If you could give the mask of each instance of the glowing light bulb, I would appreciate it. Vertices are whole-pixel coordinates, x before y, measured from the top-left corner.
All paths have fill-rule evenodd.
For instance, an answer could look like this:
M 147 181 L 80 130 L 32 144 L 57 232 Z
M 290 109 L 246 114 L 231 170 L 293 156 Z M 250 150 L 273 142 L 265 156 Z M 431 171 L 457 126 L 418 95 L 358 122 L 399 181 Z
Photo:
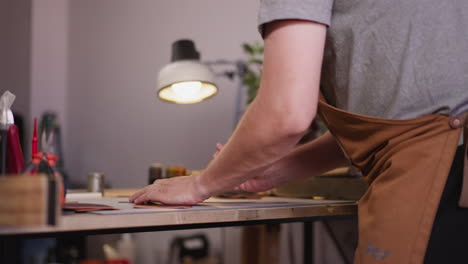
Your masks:
M 171 88 L 178 97 L 183 98 L 191 98 L 195 96 L 199 93 L 202 86 L 202 83 L 198 81 L 188 81 L 190 82 L 185 82 L 177 83 L 172 85 Z

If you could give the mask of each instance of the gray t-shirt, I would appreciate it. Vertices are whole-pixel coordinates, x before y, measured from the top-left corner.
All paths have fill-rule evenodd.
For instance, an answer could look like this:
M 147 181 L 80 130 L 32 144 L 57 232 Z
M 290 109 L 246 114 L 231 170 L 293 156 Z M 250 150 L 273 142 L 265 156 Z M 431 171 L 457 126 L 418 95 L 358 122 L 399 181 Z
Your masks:
M 457 114 L 468 110 L 468 0 L 322 0 L 261 0 L 259 15 L 259 26 L 272 21 L 284 19 L 299 19 L 315 21 L 329 26 L 327 36 L 321 82 L 322 91 L 329 102 L 341 109 L 360 114 L 383 118 L 400 119 L 412 118 L 431 113 Z

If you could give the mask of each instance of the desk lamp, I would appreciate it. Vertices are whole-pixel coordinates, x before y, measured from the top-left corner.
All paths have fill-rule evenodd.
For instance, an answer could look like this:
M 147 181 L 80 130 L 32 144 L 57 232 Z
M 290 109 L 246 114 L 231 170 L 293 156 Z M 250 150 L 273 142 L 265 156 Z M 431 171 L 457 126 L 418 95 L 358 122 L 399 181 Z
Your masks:
M 200 55 L 196 50 L 193 41 L 184 39 L 176 41 L 172 45 L 172 56 L 171 63 L 166 65 L 160 70 L 157 83 L 158 91 L 158 97 L 165 101 L 178 104 L 190 104 L 200 102 L 213 96 L 217 93 L 218 89 L 214 83 L 215 78 L 214 74 L 207 65 L 200 62 Z

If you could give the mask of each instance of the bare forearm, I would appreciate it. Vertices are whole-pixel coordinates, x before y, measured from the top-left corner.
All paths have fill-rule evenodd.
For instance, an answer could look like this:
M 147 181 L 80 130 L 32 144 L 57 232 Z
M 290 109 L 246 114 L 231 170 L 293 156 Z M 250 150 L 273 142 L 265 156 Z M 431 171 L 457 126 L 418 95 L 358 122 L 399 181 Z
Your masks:
M 300 21 L 282 21 L 274 23 L 267 29 L 268 33 L 265 39 L 265 55 L 262 81 L 257 97 L 248 109 L 234 133 L 224 148 L 218 156 L 197 179 L 201 186 L 207 194 L 231 189 L 246 180 L 255 176 L 291 151 L 305 132 L 314 118 L 316 113 L 320 74 L 326 30 L 325 26 L 310 22 Z
M 250 107 L 231 138 L 217 157 L 215 161 L 210 164 L 201 176 L 201 184 L 211 193 L 229 190 L 234 186 L 236 186 L 248 179 L 256 176 L 272 164 L 291 151 L 304 133 L 287 133 L 286 129 L 278 127 L 278 124 L 274 124 L 268 114 L 254 102 Z
M 338 167 L 344 166 L 349 164 L 349 162 L 343 153 L 340 147 L 333 136 L 328 132 L 322 136 L 308 143 L 298 147 L 289 154 L 277 162 L 268 169 L 271 175 L 270 176 L 276 186 L 282 185 L 292 180 L 302 178 L 319 175 Z

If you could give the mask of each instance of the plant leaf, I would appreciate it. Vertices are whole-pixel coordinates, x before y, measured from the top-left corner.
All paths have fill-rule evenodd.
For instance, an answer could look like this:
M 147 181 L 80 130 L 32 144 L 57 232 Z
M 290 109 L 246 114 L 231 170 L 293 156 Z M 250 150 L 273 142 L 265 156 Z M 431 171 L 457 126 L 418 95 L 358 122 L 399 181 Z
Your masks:
M 253 58 L 249 60 L 248 63 L 251 64 L 256 64 L 261 65 L 263 64 L 263 60 L 261 59 L 260 59 Z
M 253 55 L 255 52 L 253 47 L 247 43 L 245 43 L 242 45 L 245 52 L 251 55 Z

